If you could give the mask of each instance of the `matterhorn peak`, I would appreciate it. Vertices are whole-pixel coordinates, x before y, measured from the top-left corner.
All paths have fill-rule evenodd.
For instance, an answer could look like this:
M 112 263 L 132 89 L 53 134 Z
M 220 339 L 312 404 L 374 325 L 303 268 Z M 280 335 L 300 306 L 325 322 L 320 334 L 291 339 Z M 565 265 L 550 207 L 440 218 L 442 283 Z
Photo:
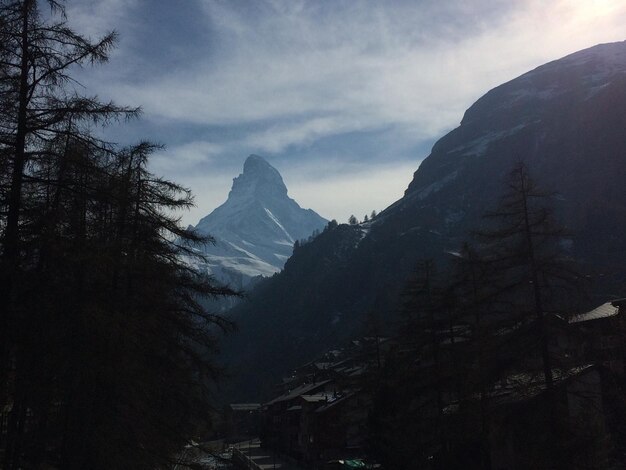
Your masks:
M 233 180 L 233 185 L 228 199 L 234 198 L 249 197 L 256 199 L 266 199 L 275 197 L 282 198 L 286 197 L 287 193 L 287 189 L 279 172 L 266 161 L 263 157 L 253 154 L 248 157 L 244 163 L 243 172 Z
M 244 162 L 242 173 L 234 179 L 227 201 L 201 220 L 195 228 L 202 233 L 208 234 L 214 237 L 216 244 L 205 247 L 205 253 L 208 259 L 207 270 L 212 274 L 238 288 L 245 286 L 248 281 L 258 275 L 268 276 L 280 271 L 291 254 L 294 241 L 308 238 L 314 231 L 323 229 L 327 221 L 310 209 L 303 209 L 287 195 L 287 188 L 279 172 L 262 157 L 250 154 Z
M 272 173 L 276 174 L 280 177 L 277 170 L 270 165 L 264 158 L 260 156 L 255 154 L 251 154 L 245 160 L 243 168 L 243 172 L 247 174 L 257 174 Z

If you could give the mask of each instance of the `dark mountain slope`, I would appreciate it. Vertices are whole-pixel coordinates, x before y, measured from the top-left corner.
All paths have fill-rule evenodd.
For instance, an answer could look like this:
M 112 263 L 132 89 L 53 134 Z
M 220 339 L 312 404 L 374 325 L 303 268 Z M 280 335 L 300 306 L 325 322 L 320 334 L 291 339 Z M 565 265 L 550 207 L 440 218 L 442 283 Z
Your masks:
M 295 253 L 282 272 L 261 285 L 235 313 L 242 331 L 224 346 L 226 355 L 240 379 L 236 384 L 237 396 L 255 397 L 286 371 L 324 349 L 364 331 L 372 312 L 383 317 L 383 322 L 392 323 L 398 295 L 418 258 L 447 259 L 446 251 L 456 249 L 481 222 L 481 214 L 494 207 L 503 189 L 504 177 L 519 160 L 525 161 L 538 184 L 560 194 L 555 212 L 573 234 L 568 245 L 572 255 L 587 269 L 604 275 L 593 289 L 601 296 L 625 287 L 626 255 L 626 42 L 596 46 L 545 65 L 488 92 L 466 112 L 461 125 L 436 143 L 429 157 L 421 164 L 403 198 L 382 212 L 372 223 L 360 226 L 341 226 L 327 231 Z
M 625 219 L 626 186 L 622 182 L 626 169 L 626 44 L 622 42 L 597 46 L 545 65 L 491 91 L 475 103 L 466 113 L 460 126 L 438 142 L 416 173 L 400 206 L 416 209 L 435 201 L 453 233 L 466 226 L 463 222 L 474 221 L 499 193 L 503 176 L 517 159 L 525 160 L 539 184 L 561 193 L 561 218 L 576 235 L 574 253 L 584 260 L 596 265 L 610 261 L 613 255 L 623 251 L 622 237 L 615 233 L 616 221 Z

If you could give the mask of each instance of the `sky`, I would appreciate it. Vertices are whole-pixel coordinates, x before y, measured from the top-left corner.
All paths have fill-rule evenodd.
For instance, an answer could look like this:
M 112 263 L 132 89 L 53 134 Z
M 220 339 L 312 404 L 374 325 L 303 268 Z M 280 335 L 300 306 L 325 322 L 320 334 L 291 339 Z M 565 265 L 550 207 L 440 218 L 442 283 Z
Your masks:
M 84 92 L 125 105 L 142 106 L 142 119 L 121 125 L 110 125 L 104 132 L 108 139 L 124 145 L 147 139 L 166 146 L 152 157 L 151 170 L 193 190 L 197 207 L 182 215 L 184 224 L 194 224 L 226 200 L 233 179 L 242 171 L 243 162 L 249 154 L 261 155 L 280 171 L 293 199 L 327 218 L 345 222 L 352 213 L 361 218 L 373 210 L 380 211 L 402 196 L 416 169 L 438 139 L 460 124 L 465 109 L 490 89 L 544 63 L 599 43 L 626 40 L 626 2 L 620 0 L 419 0 L 404 1 L 330 0 L 72 0 L 67 3 L 68 24 L 94 39 L 113 29 L 119 33 L 119 41 L 107 64 L 75 71 Z

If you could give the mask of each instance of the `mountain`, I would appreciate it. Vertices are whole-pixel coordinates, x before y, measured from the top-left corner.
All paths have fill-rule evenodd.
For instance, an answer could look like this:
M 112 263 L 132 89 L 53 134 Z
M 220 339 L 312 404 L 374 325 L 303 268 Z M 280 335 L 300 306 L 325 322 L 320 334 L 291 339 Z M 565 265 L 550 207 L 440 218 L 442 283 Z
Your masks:
M 544 65 L 488 92 L 467 110 L 459 126 L 438 141 L 417 170 L 402 199 L 381 212 L 373 221 L 355 226 L 342 225 L 328 229 L 310 243 L 299 248 L 279 275 L 257 286 L 247 302 L 233 311 L 241 332 L 225 344 L 225 356 L 239 380 L 233 387 L 241 398 L 254 398 L 256 394 L 269 391 L 271 383 L 291 368 L 326 349 L 367 331 L 372 324 L 392 325 L 402 288 L 419 259 L 432 258 L 441 263 L 483 223 L 482 214 L 494 207 L 505 188 L 505 177 L 519 160 L 525 162 L 538 186 L 559 193 L 554 213 L 572 234 L 566 244 L 570 255 L 579 262 L 583 270 L 599 280 L 592 287 L 594 296 L 624 295 L 626 291 L 626 73 L 626 42 L 595 46 Z
M 303 209 L 292 199 L 288 197 L 288 191 L 279 172 L 264 159 L 257 155 L 250 155 L 245 161 L 242 173 L 233 180 L 233 184 L 226 201 L 207 216 L 201 219 L 195 228 L 199 233 L 211 235 L 215 240 L 215 245 L 206 245 L 203 249 L 207 261 L 201 268 L 207 270 L 219 280 L 239 289 L 246 287 L 256 276 L 270 276 L 282 269 L 286 261 L 291 256 L 295 240 L 307 239 L 314 231 L 322 229 L 326 224 L 326 220 L 310 209 Z

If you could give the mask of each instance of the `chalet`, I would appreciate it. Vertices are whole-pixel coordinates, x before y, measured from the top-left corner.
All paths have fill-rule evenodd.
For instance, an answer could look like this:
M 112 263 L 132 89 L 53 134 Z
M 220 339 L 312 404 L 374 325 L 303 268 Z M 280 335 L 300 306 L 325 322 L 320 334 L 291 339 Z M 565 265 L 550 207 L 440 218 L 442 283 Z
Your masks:
M 607 461 L 609 452 L 603 398 L 603 382 L 600 368 L 593 365 L 585 365 L 565 370 L 554 370 L 554 390 L 549 392 L 542 374 L 517 374 L 507 377 L 503 384 L 493 390 L 489 405 L 488 446 L 492 469 L 513 470 L 531 468 L 543 468 L 554 458 L 559 459 L 557 452 L 565 452 L 580 464 L 580 468 L 604 468 L 601 462 Z M 551 417 L 550 406 L 550 392 L 556 404 L 556 416 Z M 557 426 L 550 423 L 551 418 Z M 560 448 L 555 447 L 558 440 Z
M 303 384 L 277 397 L 263 405 L 262 427 L 260 436 L 264 445 L 296 458 L 301 458 L 300 418 L 302 407 L 302 396 L 306 395 L 326 393 L 332 393 L 334 385 L 333 380 L 322 380 L 324 381 Z
M 576 354 L 583 357 L 588 361 L 601 365 L 620 376 L 624 376 L 626 355 L 626 298 L 605 303 L 590 311 L 582 314 L 572 316 L 569 321 L 572 328 L 581 334 L 582 341 L 578 343 Z
M 366 395 L 358 391 L 353 391 L 337 397 L 330 401 L 322 404 L 310 413 L 308 419 L 310 423 L 308 441 L 306 449 L 306 459 L 311 462 L 320 461 L 327 461 L 333 459 L 352 459 L 364 456 L 365 439 L 367 435 L 366 426 L 370 401 Z

